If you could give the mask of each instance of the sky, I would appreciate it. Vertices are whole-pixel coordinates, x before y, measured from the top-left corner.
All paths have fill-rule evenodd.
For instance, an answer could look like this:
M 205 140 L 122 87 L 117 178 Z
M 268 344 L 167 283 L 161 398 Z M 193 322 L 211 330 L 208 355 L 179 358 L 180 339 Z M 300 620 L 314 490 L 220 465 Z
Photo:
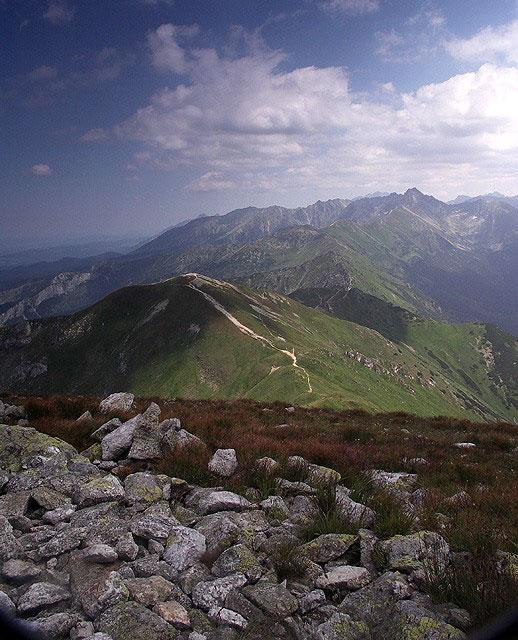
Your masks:
M 250 205 L 302 206 L 320 199 L 353 197 L 375 191 L 403 191 L 412 186 L 442 199 L 499 191 L 510 196 L 518 193 L 518 0 L 303 0 L 0 0 L 2 59 L 0 70 L 0 240 L 13 246 L 104 237 L 147 237 L 184 219 L 215 214 Z

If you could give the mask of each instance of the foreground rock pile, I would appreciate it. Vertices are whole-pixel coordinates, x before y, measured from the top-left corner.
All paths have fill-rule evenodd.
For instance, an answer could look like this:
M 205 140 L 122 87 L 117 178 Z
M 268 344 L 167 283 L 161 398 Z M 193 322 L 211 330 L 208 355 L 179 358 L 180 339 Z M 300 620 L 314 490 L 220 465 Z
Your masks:
M 93 434 L 98 443 L 81 455 L 68 444 L 21 425 L 0 425 L 0 608 L 21 620 L 44 638 L 82 640 L 210 640 L 225 639 L 370 640 L 381 638 L 400 640 L 461 640 L 470 623 L 468 613 L 451 605 L 436 606 L 417 588 L 426 558 L 432 554 L 445 564 L 454 561 L 446 543 L 437 533 L 425 532 L 379 541 L 367 527 L 356 535 L 328 533 L 306 543 L 300 533 L 316 514 L 315 487 L 326 481 L 333 487 L 340 476 L 328 469 L 309 464 L 305 482 L 278 481 L 278 494 L 262 500 L 251 491 L 244 496 L 218 488 L 191 486 L 182 479 L 140 471 L 126 475 L 120 471 L 135 461 L 148 461 L 158 457 L 164 447 L 174 448 L 200 441 L 175 419 L 160 421 L 160 408 L 153 403 L 145 413 L 125 422 L 113 418 Z M 225 478 L 240 468 L 234 449 L 216 451 L 210 462 L 211 472 Z M 350 498 L 348 488 L 337 485 L 337 499 L 347 515 L 362 514 L 364 525 L 370 525 L 376 515 Z M 413 475 L 376 472 L 372 480 L 413 496 Z M 258 463 L 271 468 L 277 463 L 267 457 Z M 298 570 L 290 573 L 290 558 Z M 113 411 L 112 400 L 103 403 Z

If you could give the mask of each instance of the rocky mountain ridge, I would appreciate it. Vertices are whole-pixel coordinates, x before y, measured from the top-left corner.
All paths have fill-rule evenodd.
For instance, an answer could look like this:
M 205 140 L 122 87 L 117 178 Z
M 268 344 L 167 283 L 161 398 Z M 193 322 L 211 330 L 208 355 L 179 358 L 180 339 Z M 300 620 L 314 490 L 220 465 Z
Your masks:
M 203 487 L 150 470 L 156 458 L 191 447 L 207 447 L 176 419 L 160 420 L 161 408 L 153 402 L 146 411 L 124 422 L 113 416 L 125 414 L 133 401 L 133 395 L 121 392 L 105 399 L 100 406 L 108 420 L 92 434 L 97 443 L 80 454 L 67 443 L 40 433 L 25 423 L 0 426 L 0 607 L 46 640 L 138 640 L 145 636 L 165 640 L 374 640 L 388 637 L 398 640 L 464 640 L 472 624 L 469 613 L 453 603 L 436 603 L 427 595 L 425 586 L 433 570 L 444 572 L 469 561 L 469 556 L 452 552 L 444 539 L 436 533 L 417 528 L 413 533 L 380 539 L 370 529 L 378 514 L 352 499 L 336 471 L 310 463 L 299 457 L 288 458 L 284 467 L 270 457 L 256 460 L 257 473 L 272 480 L 267 495 L 250 486 L 242 496 L 221 486 Z M 416 512 L 423 498 L 413 473 L 367 471 L 372 482 L 410 513 Z M 324 533 L 306 541 L 304 532 L 322 510 L 322 495 L 330 496 L 340 517 L 352 525 L 351 533 Z M 208 470 L 223 483 L 240 470 L 234 449 L 218 449 L 212 453 Z M 496 558 L 503 576 L 516 558 L 501 552 Z M 6 408 L 11 420 L 17 420 L 24 408 Z M 86 413 L 77 419 L 83 424 L 91 418 Z

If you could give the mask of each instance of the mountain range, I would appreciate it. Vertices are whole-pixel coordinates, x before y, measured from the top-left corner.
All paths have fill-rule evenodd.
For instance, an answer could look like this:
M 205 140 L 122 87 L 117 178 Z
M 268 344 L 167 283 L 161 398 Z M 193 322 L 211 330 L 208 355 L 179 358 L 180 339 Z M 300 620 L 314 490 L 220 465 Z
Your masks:
M 9 363 L 0 376 L 0 386 L 40 391 L 106 392 L 121 385 L 137 392 L 210 397 L 243 395 L 258 399 L 388 409 L 404 408 L 417 413 L 441 413 L 489 419 L 517 419 L 517 380 L 518 290 L 518 203 L 497 193 L 447 204 L 412 188 L 401 194 L 376 195 L 352 200 L 335 199 L 293 209 L 277 206 L 239 209 L 222 216 L 203 216 L 170 228 L 127 253 L 65 259 L 0 270 L 0 345 L 3 360 Z M 202 294 L 194 296 L 190 273 L 205 274 L 194 278 L 232 315 L 266 339 L 251 339 L 232 321 L 219 333 L 224 314 L 213 305 L 206 323 L 196 321 Z M 83 343 L 79 329 L 102 317 L 102 332 L 113 336 L 107 345 L 100 336 Z M 300 355 L 296 365 L 276 362 L 292 356 L 279 354 L 278 336 Z M 170 319 L 146 337 L 147 316 Z M 124 365 L 129 344 L 140 356 Z M 114 363 L 101 372 L 101 360 L 114 353 Z M 315 392 L 300 387 L 306 371 Z M 182 338 L 161 335 L 179 328 Z M 68 363 L 63 369 L 52 367 L 53 360 Z M 138 296 L 155 300 L 139 306 Z M 298 321 L 288 312 L 296 304 Z M 243 365 L 238 358 L 241 353 L 251 360 Z M 164 349 L 155 354 L 155 347 L 164 341 Z M 92 361 L 79 355 L 86 348 Z M 117 304 L 125 310 L 120 319 Z

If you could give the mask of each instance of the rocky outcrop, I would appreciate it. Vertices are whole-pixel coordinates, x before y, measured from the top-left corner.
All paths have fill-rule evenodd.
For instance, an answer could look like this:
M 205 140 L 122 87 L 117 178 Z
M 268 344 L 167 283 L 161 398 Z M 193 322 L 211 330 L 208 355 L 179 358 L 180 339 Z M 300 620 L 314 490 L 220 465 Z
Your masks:
M 248 491 L 245 496 L 219 487 L 195 487 L 181 479 L 147 471 L 119 474 L 129 464 L 148 464 L 182 431 L 179 419 L 160 421 L 160 408 L 152 404 L 146 412 L 124 422 L 113 418 L 93 434 L 101 446 L 103 460 L 91 462 L 66 443 L 26 427 L 0 425 L 0 607 L 47 638 L 79 640 L 141 640 L 145 638 L 165 640 L 232 640 L 242 637 L 288 640 L 368 640 L 373 637 L 459 640 L 466 635 L 452 620 L 466 620 L 467 614 L 452 616 L 447 605 L 439 609 L 418 588 L 420 570 L 431 555 L 445 566 L 452 560 L 448 545 L 438 534 L 426 531 L 379 541 L 371 530 L 361 529 L 357 534 L 327 533 L 308 541 L 303 538 L 304 524 L 317 514 L 316 488 L 327 482 L 332 489 L 340 478 L 333 470 L 293 459 L 291 464 L 306 465 L 307 482 L 279 481 L 277 494 L 262 500 Z M 218 450 L 208 465 L 218 483 L 240 469 L 235 450 Z M 375 472 L 375 480 L 406 496 L 415 486 L 413 477 Z M 345 486 L 336 487 L 337 504 L 346 512 L 352 501 Z M 292 554 L 298 561 L 287 574 L 281 566 Z M 267 467 L 281 469 L 272 459 Z

